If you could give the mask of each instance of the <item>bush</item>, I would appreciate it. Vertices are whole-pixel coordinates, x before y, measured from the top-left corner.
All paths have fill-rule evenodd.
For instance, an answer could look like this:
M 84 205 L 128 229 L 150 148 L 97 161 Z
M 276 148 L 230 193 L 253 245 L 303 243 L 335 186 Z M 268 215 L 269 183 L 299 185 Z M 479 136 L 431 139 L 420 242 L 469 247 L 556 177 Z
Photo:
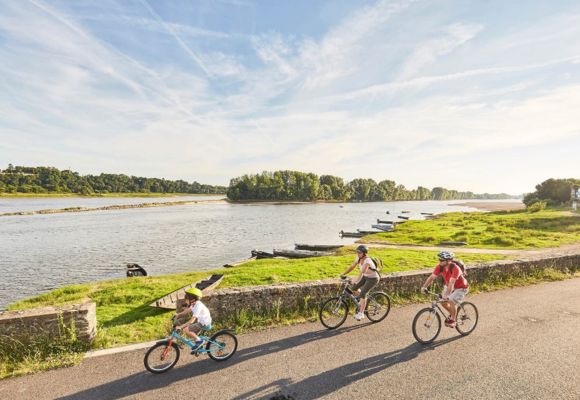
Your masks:
M 528 211 L 534 213 L 534 212 L 538 212 L 543 210 L 546 208 L 547 204 L 545 201 L 538 201 L 534 203 L 529 205 L 527 208 Z

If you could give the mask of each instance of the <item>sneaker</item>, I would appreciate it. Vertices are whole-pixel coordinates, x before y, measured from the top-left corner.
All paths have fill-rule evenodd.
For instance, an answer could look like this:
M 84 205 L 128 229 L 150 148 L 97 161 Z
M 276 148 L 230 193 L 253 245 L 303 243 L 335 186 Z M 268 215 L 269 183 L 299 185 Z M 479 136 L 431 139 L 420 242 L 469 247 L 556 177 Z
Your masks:
M 192 355 L 196 353 L 204 342 L 202 341 L 204 340 L 199 340 L 195 342 L 191 352 Z
M 353 317 L 357 320 L 359 321 L 363 319 L 364 319 L 364 314 L 359 312 L 360 313 L 356 313 Z

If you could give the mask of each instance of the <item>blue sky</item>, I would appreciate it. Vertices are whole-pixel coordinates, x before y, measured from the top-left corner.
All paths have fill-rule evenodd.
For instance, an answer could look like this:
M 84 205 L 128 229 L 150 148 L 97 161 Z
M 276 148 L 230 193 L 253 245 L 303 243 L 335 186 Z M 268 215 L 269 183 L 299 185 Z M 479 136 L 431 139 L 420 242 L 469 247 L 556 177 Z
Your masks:
M 441 186 L 478 192 L 529 193 L 537 183 L 550 177 L 579 177 L 580 163 L 580 1 L 272 1 L 226 0 L 201 1 L 121 0 L 82 1 L 0 0 L 0 165 L 47 165 L 76 170 L 83 174 L 107 172 L 224 184 L 232 177 L 267 170 L 290 169 L 355 178 L 393 179 L 409 188 Z

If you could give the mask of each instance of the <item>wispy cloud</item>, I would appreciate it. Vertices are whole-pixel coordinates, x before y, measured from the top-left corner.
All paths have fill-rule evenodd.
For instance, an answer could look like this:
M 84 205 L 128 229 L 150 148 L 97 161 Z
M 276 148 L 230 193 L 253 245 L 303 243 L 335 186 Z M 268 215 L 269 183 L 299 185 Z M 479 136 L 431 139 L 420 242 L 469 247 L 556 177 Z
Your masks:
M 576 111 L 580 106 L 580 42 L 572 40 L 580 34 L 580 10 L 557 11 L 543 19 L 523 15 L 517 31 L 501 25 L 502 21 L 482 20 L 477 13 L 445 15 L 429 4 L 410 1 L 379 1 L 341 14 L 322 27 L 311 2 L 297 3 L 308 31 L 278 29 L 286 16 L 258 14 L 266 11 L 252 3 L 241 2 L 234 8 L 208 2 L 207 7 L 231 13 L 221 19 L 213 14 L 202 25 L 194 7 L 165 6 L 161 2 L 113 3 L 114 14 L 94 12 L 98 5 L 32 2 L 7 2 L 0 17 L 0 159 L 19 164 L 49 164 L 89 172 L 110 171 L 180 178 L 224 184 L 235 175 L 269 169 L 289 168 L 354 177 L 392 178 L 407 185 L 441 185 L 479 191 L 525 190 L 536 183 L 537 177 L 478 177 L 482 168 L 494 170 L 493 157 L 487 162 L 483 155 L 506 152 L 526 166 L 534 149 L 573 139 L 580 134 Z M 510 152 L 524 145 L 527 150 L 521 156 Z M 477 166 L 460 160 L 478 159 Z M 570 165 L 555 158 L 553 165 Z
M 182 49 L 187 53 L 190 57 L 203 71 L 208 77 L 211 77 L 211 72 L 207 68 L 201 59 L 185 42 L 180 36 L 177 32 L 177 30 L 174 24 L 170 24 L 164 21 L 161 17 L 149 4 L 146 0 L 140 0 L 140 2 L 159 23 L 161 23 L 174 38 Z

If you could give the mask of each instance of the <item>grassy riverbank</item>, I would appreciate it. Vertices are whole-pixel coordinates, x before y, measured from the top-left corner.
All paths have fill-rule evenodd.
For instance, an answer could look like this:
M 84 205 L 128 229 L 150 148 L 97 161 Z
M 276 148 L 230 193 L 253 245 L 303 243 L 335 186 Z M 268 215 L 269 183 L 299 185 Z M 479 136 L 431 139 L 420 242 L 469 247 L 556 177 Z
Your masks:
M 383 242 L 397 244 L 412 244 L 430 246 L 437 245 L 444 241 L 461 241 L 469 243 L 467 247 L 498 249 L 525 249 L 543 247 L 556 247 L 561 245 L 580 241 L 580 215 L 568 211 L 554 210 L 545 210 L 540 212 L 532 213 L 524 211 L 503 211 L 487 213 L 462 213 L 458 212 L 442 214 L 433 220 L 425 221 L 408 221 L 398 226 L 394 232 L 387 232 L 365 237 L 362 241 Z
M 147 305 L 158 298 L 183 286 L 206 277 L 212 273 L 223 273 L 225 277 L 221 287 L 232 287 L 308 281 L 338 276 L 354 259 L 353 246 L 340 249 L 338 255 L 311 259 L 285 260 L 266 259 L 253 261 L 234 268 L 181 274 L 115 280 L 68 286 L 12 305 L 9 309 L 16 310 L 46 306 L 58 306 L 90 299 L 97 304 L 98 333 L 93 348 L 103 348 L 156 339 L 167 333 L 170 311 L 153 308 Z M 433 221 L 410 221 L 399 226 L 395 232 L 367 236 L 363 240 L 408 244 L 435 245 L 444 240 L 467 241 L 470 247 L 497 249 L 517 249 L 552 246 L 580 241 L 580 214 L 563 211 L 548 210 L 535 213 L 524 212 L 460 213 L 443 214 Z M 65 343 L 56 346 L 44 343 L 40 349 L 20 346 L 17 353 L 0 346 L 0 378 L 78 362 L 81 349 Z M 432 267 L 436 261 L 436 251 L 372 248 L 372 255 L 381 257 L 385 263 L 384 273 Z M 303 321 L 315 317 L 316 308 L 314 300 L 307 308 L 272 315 L 255 315 L 243 314 L 230 321 L 217 321 L 215 326 L 234 325 L 241 331 L 267 326 Z M 541 281 L 567 279 L 570 275 L 546 269 L 531 275 L 516 276 L 472 286 L 472 292 L 529 284 Z M 458 257 L 469 263 L 491 261 L 507 257 L 499 254 L 457 253 Z M 394 297 L 397 304 L 420 300 L 414 294 L 406 297 Z
M 151 340 L 165 334 L 167 317 L 169 312 L 149 307 L 150 303 L 169 292 L 206 277 L 211 273 L 223 273 L 225 277 L 220 287 L 232 287 L 308 281 L 338 276 L 353 261 L 354 252 L 351 248 L 342 250 L 340 255 L 319 258 L 287 260 L 270 259 L 256 260 L 234 268 L 180 274 L 105 281 L 79 285 L 71 285 L 12 305 L 9 309 L 14 310 L 46 306 L 54 306 L 78 302 L 87 298 L 96 302 L 99 331 L 95 347 L 108 347 L 123 344 Z M 373 249 L 373 254 L 381 257 L 385 263 L 384 273 L 420 269 L 433 266 L 436 260 L 436 252 L 432 251 Z M 459 254 L 465 261 L 471 263 L 500 259 L 505 257 L 492 254 Z

